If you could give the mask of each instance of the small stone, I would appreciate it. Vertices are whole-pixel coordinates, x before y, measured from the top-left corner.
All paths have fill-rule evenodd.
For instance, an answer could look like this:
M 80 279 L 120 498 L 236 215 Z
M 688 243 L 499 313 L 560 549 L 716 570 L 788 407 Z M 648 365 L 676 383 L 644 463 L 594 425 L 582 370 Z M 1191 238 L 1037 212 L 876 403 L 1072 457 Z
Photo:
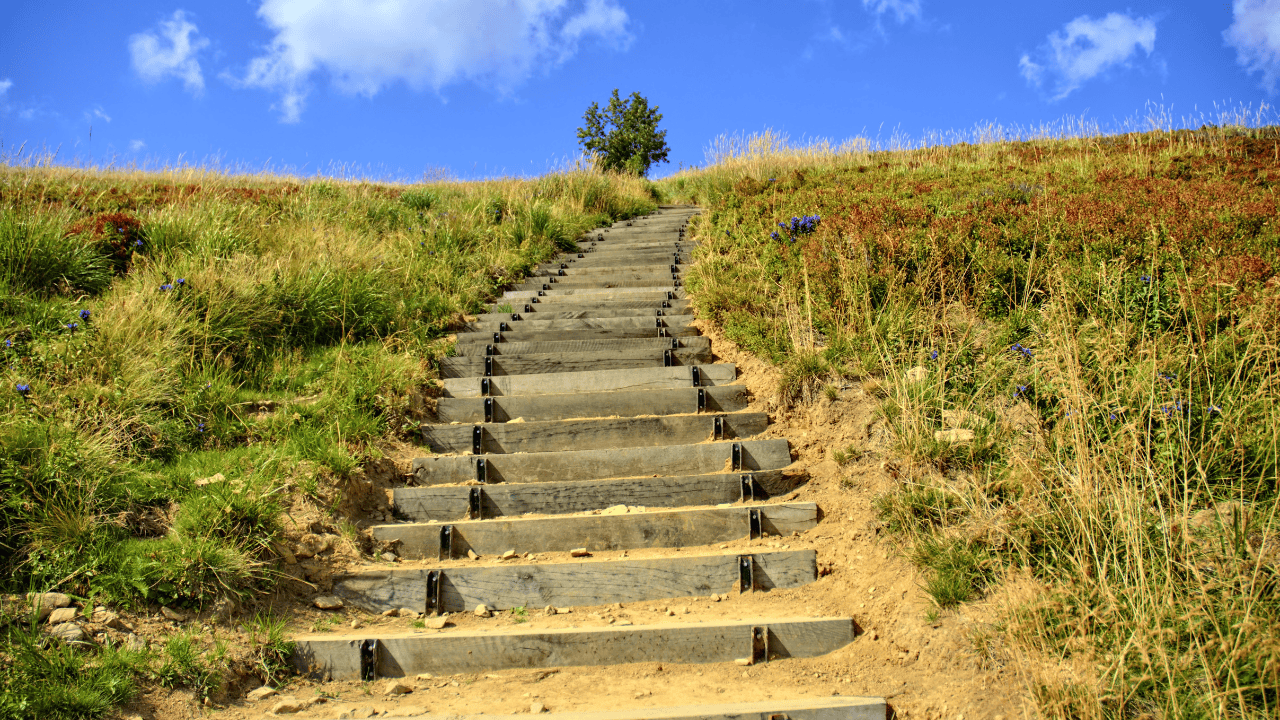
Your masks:
M 530 714 L 542 714 L 545 710 L 545 705 L 540 702 L 532 702 L 530 708 Z
M 252 702 L 257 702 L 268 698 L 277 695 L 278 691 L 271 687 L 264 685 L 246 694 L 246 699 Z
M 570 552 L 571 557 L 587 557 L 591 555 L 585 547 L 572 549 Z
M 942 442 L 954 443 L 971 442 L 975 435 L 973 430 L 960 428 L 962 429 L 955 429 L 939 430 L 934 432 L 935 441 Z
M 395 562 L 398 558 L 397 554 L 390 552 L 384 552 L 379 556 L 383 561 L 390 562 Z
M 384 686 L 383 694 L 386 696 L 394 696 L 412 693 L 415 688 L 403 680 L 397 679 L 387 680 Z
M 615 515 L 626 514 L 628 513 L 628 509 L 626 505 L 617 505 L 608 507 L 601 512 L 602 515 Z
M 400 609 L 389 609 L 384 611 L 379 614 L 384 617 L 389 617 L 398 615 Z
M 445 617 L 434 617 L 425 621 L 425 627 L 429 629 L 444 629 L 448 623 Z
M 363 625 L 362 621 L 358 618 L 356 618 L 351 621 L 350 626 L 353 629 L 360 629 Z
M 71 622 L 66 622 L 52 627 L 49 631 L 51 635 L 69 643 L 83 642 L 87 639 L 87 635 L 83 629 L 78 624 Z
M 916 366 L 909 369 L 905 374 L 907 381 L 913 383 L 917 383 L 925 380 L 928 376 L 928 370 L 922 366 Z
M 689 614 L 691 609 L 687 606 L 681 606 L 678 610 L 679 615 L 680 614 Z
M 513 559 L 517 557 L 517 553 L 513 550 L 508 550 L 501 555 L 501 560 L 508 560 Z
M 344 605 L 343 600 L 337 596 L 327 595 L 317 596 L 312 603 L 318 608 L 322 610 L 336 610 L 341 609 Z
M 224 623 L 230 620 L 238 610 L 238 606 L 236 602 L 230 598 L 225 597 L 218 600 L 215 604 L 210 615 L 210 620 L 214 622 Z
M 312 533 L 306 533 L 301 537 L 294 550 L 295 554 L 298 558 L 308 558 L 313 557 L 332 548 L 332 541 L 329 535 L 319 535 Z
M 552 606 L 546 606 L 544 609 L 544 614 L 548 616 L 552 616 L 556 614 L 556 608 Z
M 126 638 L 125 643 L 126 649 L 132 652 L 144 652 L 148 649 L 149 645 L 148 641 L 131 632 Z
M 273 542 L 272 547 L 276 554 L 284 560 L 286 564 L 291 565 L 297 564 L 297 558 L 291 550 L 286 546 L 280 543 Z
M 187 619 L 185 615 L 166 606 L 162 606 L 161 611 L 161 615 L 168 620 L 175 622 L 183 622 Z
M 492 613 L 490 609 L 484 604 L 480 604 L 475 608 L 474 613 L 476 616 L 484 618 L 491 617 Z
M 566 607 L 559 607 L 555 609 L 555 614 L 569 614 L 573 612 L 572 608 Z
M 115 613 L 104 608 L 100 608 L 95 610 L 92 616 L 92 621 L 110 628 L 125 632 L 131 631 L 131 628 Z
M 27 595 L 32 607 L 37 611 L 39 620 L 44 620 L 54 610 L 71 606 L 71 598 L 63 593 L 34 593 Z
M 619 620 L 612 624 L 616 626 L 629 626 L 633 625 L 632 621 L 626 620 Z
M 379 714 L 379 712 L 376 708 L 370 707 L 358 708 L 352 712 L 352 717 L 358 719 L 362 720 L 367 718 L 371 718 Z
M 474 561 L 479 559 L 479 555 L 475 553 L 473 549 L 468 549 L 467 554 L 468 558 Z
M 407 608 L 401 608 L 398 612 L 398 616 L 404 618 L 412 619 L 416 619 L 419 617 L 419 613 L 411 609 Z
M 668 616 L 675 616 L 676 614 L 675 610 L 667 609 L 665 613 Z
M 753 665 L 753 659 L 749 657 L 744 658 L 739 658 L 735 659 L 735 663 L 740 666 L 749 666 Z
M 281 696 L 279 701 L 270 708 L 269 713 L 274 714 L 293 714 L 307 709 L 307 704 L 301 701 L 294 696 Z
M 220 482 L 225 481 L 225 476 L 221 473 L 217 473 L 214 475 L 209 477 L 196 479 L 194 482 L 196 486 L 204 486 Z
M 71 622 L 75 620 L 79 612 L 77 608 L 71 607 L 54 609 L 48 616 L 47 622 L 52 625 L 56 625 Z

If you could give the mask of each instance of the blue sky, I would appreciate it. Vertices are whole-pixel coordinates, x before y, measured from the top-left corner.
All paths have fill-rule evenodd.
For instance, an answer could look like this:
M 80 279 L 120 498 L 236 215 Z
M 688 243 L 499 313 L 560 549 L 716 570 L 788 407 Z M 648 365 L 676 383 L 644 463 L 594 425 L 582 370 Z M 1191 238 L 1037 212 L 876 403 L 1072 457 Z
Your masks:
M 792 0 L 788 2 L 625 0 L 252 0 L 238 3 L 168 0 L 105 4 L 48 0 L 12 4 L 0 29 L 0 137 L 6 150 L 56 150 L 59 162 L 167 165 L 185 163 L 312 173 L 341 169 L 374 177 L 412 179 L 444 170 L 460 178 L 540 174 L 577 155 L 576 129 L 588 104 L 606 100 L 612 89 L 639 91 L 663 112 L 672 163 L 655 168 L 654 176 L 705 162 L 705 150 L 716 135 L 774 129 L 794 139 L 864 135 L 885 142 L 895 131 L 918 138 L 930 130 L 969 130 L 982 121 L 1027 127 L 1068 117 L 1088 117 L 1107 125 L 1141 115 L 1148 101 L 1163 105 L 1174 118 L 1212 116 L 1213 108 L 1270 105 L 1280 87 L 1280 0 L 1199 0 L 1195 2 L 1029 2 L 906 0 Z

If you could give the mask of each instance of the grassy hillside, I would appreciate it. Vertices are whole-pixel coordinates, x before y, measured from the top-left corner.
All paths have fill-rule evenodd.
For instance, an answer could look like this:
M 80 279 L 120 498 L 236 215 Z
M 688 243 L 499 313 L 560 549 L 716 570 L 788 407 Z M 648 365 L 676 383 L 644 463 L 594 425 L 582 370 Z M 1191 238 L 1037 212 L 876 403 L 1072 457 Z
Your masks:
M 432 361 L 447 349 L 441 339 L 465 312 L 475 312 L 495 290 L 592 227 L 655 209 L 653 187 L 643 181 L 575 171 L 526 180 L 405 186 L 175 171 L 151 174 L 0 166 L 0 586 L 2 592 L 57 591 L 111 606 L 201 607 L 223 598 L 245 599 L 270 588 L 276 579 L 267 554 L 282 527 L 282 513 L 299 498 L 322 509 L 339 508 L 380 440 L 409 438 L 418 425 L 431 392 Z M 172 684 L 208 683 L 190 639 L 155 658 L 106 650 L 96 661 L 74 652 L 40 651 L 29 632 L 9 616 L 0 619 L 10 652 L 0 651 L 0 717 L 93 717 L 131 692 L 134 670 Z
M 670 179 L 673 195 L 704 205 L 698 263 L 689 281 L 700 314 L 716 319 L 735 342 L 783 367 L 782 396 L 798 402 L 857 378 L 880 399 L 881 412 L 895 433 L 897 458 L 888 458 L 901 486 L 878 501 L 883 518 L 926 572 L 928 592 L 943 612 L 985 595 L 1009 602 L 1002 625 L 973 639 L 976 651 L 1027 669 L 1030 686 L 1048 717 L 1274 718 L 1280 702 L 1280 523 L 1277 517 L 1277 467 L 1280 456 L 1280 201 L 1280 130 L 1206 127 L 1199 130 L 1028 142 L 991 142 L 895 152 L 789 147 L 766 134 L 729 149 L 717 164 Z M 855 447 L 830 449 L 837 462 L 878 462 Z

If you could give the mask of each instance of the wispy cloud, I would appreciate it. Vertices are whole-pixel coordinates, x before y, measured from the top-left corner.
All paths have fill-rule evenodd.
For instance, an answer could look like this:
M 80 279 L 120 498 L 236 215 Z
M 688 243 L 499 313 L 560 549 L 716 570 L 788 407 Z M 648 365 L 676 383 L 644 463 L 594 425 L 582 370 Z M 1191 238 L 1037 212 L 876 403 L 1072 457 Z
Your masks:
M 1280 73 L 1280 0 L 1236 0 L 1233 4 L 1233 22 L 1223 34 L 1227 44 L 1236 48 L 1238 61 L 1249 73 L 1260 72 L 1262 76 L 1262 85 L 1270 93 L 1276 92 Z
M 130 140 L 129 147 L 132 152 L 138 152 L 146 148 L 146 144 L 143 140 L 139 139 Z
M 893 14 L 898 23 L 904 23 L 910 19 L 920 19 L 922 12 L 921 0 L 862 0 L 863 8 L 873 13 L 879 18 L 887 14 Z
M 3 99 L 9 89 L 12 87 L 13 83 L 10 79 L 2 79 L 0 82 L 0 99 Z
M 111 123 L 112 119 L 101 106 L 95 106 L 95 107 L 84 112 L 84 116 L 87 121 L 91 122 L 95 120 L 101 120 L 107 123 Z
M 624 46 L 630 41 L 628 14 L 613 0 L 437 0 L 429 4 L 411 0 L 262 0 L 257 14 L 277 33 L 263 55 L 251 61 L 243 74 L 223 76 L 238 87 L 262 88 L 279 94 L 277 109 L 286 123 L 300 120 L 313 75 L 324 70 L 337 88 L 345 92 L 372 96 L 388 85 L 401 80 L 414 89 L 439 88 L 457 81 L 477 81 L 506 93 L 539 69 L 555 66 L 575 55 L 581 42 L 594 36 Z
M 189 92 L 198 95 L 204 90 L 204 80 L 197 54 L 211 43 L 208 39 L 200 36 L 196 25 L 189 21 L 184 10 L 176 10 L 170 19 L 160 21 L 155 29 L 132 35 L 128 43 L 134 69 L 143 80 L 150 83 L 155 83 L 170 77 L 180 79 Z
M 1113 12 L 1100 19 L 1081 16 L 1067 23 L 1062 30 L 1049 34 L 1046 43 L 1039 48 L 1034 59 L 1031 54 L 1023 54 L 1019 61 L 1019 69 L 1024 78 L 1033 86 L 1042 87 L 1051 80 L 1054 85 L 1052 100 L 1062 99 L 1092 79 L 1114 67 L 1128 66 L 1132 57 L 1141 48 L 1148 56 L 1153 52 L 1156 38 L 1156 21 L 1152 18 L 1140 18 Z

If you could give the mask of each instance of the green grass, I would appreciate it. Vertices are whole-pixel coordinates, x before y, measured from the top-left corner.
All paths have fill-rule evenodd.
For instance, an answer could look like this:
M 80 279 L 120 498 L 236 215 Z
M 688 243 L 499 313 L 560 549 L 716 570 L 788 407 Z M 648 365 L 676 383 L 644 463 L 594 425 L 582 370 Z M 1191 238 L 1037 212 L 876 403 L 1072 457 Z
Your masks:
M 667 193 L 706 208 L 694 223 L 700 244 L 688 282 L 700 315 L 719 321 L 732 341 L 780 367 L 782 401 L 812 401 L 819 389 L 860 379 L 892 432 L 905 481 L 875 502 L 882 519 L 911 547 L 927 593 L 941 609 L 1000 593 L 1009 571 L 1040 588 L 1007 613 L 998 625 L 1048 717 L 1273 717 L 1280 702 L 1280 555 L 1277 549 L 1280 446 L 1280 226 L 1276 226 L 1280 129 L 1240 125 L 1105 135 L 1097 133 L 873 151 L 866 142 L 793 148 L 773 135 L 722 141 L 712 151 L 718 163 L 665 180 Z M 1246 510 L 1233 525 L 1191 521 L 1231 502 Z M 808 215 L 822 216 L 815 232 L 792 237 L 777 224 Z M 1094 677 L 1065 677 L 1058 669 L 1078 660 Z

